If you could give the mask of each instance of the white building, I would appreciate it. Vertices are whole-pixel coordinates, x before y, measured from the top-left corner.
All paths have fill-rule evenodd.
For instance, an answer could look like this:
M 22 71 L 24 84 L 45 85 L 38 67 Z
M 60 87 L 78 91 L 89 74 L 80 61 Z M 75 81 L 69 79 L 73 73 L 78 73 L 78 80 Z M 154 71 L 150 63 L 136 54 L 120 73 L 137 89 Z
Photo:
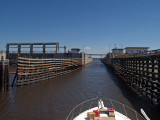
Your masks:
M 147 52 L 149 48 L 150 47 L 126 47 L 125 49 L 124 47 L 126 54 L 147 54 Z
M 123 54 L 123 50 L 125 49 L 115 48 L 113 49 L 112 50 L 112 54 Z
M 0 62 L 3 58 L 4 61 L 6 58 L 6 53 L 2 52 L 0 52 Z
M 72 48 L 71 51 L 71 53 L 80 53 L 80 49 L 78 48 Z

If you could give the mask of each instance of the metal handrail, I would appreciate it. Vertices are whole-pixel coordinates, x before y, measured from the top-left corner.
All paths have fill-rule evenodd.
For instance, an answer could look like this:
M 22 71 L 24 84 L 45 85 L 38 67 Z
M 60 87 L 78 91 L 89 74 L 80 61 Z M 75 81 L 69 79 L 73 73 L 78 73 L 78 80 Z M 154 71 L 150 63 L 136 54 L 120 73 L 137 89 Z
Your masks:
M 72 120 L 77 116 L 73 116 L 76 114 L 73 112 L 77 111 L 75 110 L 79 108 L 77 107 L 80 107 L 79 114 L 80 114 L 83 107 L 85 103 L 90 102 L 91 102 L 88 108 L 88 109 L 85 110 L 91 109 L 92 105 L 94 100 L 97 100 L 96 102 L 98 103 L 98 97 L 94 98 L 93 98 L 85 101 L 77 105 L 71 110 L 66 119 L 67 120 Z M 111 105 L 114 109 L 115 111 L 116 109 L 114 105 L 113 106 L 113 102 L 114 102 L 119 105 L 122 105 L 123 108 L 126 116 L 129 118 L 130 117 L 127 113 L 127 112 L 126 108 L 130 110 L 135 113 L 136 119 L 136 120 L 140 120 L 138 119 L 138 115 L 142 120 L 145 120 L 142 116 L 133 109 L 124 104 L 121 103 L 117 101 L 106 98 L 102 100 L 104 101 L 102 102 L 105 102 L 105 100 L 110 101 Z
M 89 101 L 96 99 L 99 99 L 97 98 L 93 98 L 88 100 L 87 100 L 79 104 L 73 108 L 67 117 L 66 120 L 68 120 L 68 119 L 71 114 L 73 110 L 74 112 L 74 109 L 81 105 L 83 106 L 83 104 Z

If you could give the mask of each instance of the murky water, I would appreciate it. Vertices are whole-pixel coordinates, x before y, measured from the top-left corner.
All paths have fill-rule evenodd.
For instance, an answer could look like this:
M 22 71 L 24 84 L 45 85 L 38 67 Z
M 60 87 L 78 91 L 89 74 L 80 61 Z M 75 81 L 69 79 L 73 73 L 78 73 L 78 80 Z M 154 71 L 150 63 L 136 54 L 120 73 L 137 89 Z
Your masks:
M 118 80 L 106 66 L 98 60 L 95 60 L 85 68 L 80 69 L 67 75 L 61 76 L 52 80 L 43 81 L 33 84 L 26 86 L 10 88 L 10 90 L 6 92 L 0 92 L 0 120 L 65 120 L 71 109 L 78 104 L 90 98 L 97 97 L 98 92 L 102 92 L 103 97 L 111 98 L 134 108 L 139 112 L 139 108 L 143 108 L 151 119 L 152 120 L 159 120 L 160 108 L 153 104 L 143 96 L 137 94 L 131 89 L 125 85 L 122 81 Z M 11 71 L 15 71 L 15 67 L 10 67 Z M 12 82 L 13 75 L 10 76 Z

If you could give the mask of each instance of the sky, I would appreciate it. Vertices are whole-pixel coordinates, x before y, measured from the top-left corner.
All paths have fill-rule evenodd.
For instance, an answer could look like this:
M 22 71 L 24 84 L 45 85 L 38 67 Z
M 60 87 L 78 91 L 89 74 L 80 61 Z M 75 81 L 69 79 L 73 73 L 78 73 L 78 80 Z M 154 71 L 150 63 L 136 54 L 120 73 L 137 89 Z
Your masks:
M 37 42 L 59 42 L 60 46 L 67 46 L 67 50 L 73 48 L 80 48 L 83 52 L 83 50 L 88 53 L 100 53 L 104 54 L 114 47 L 122 48 L 129 47 L 150 47 L 150 50 L 156 49 L 160 49 L 160 0 L 0 0 L 0 50 L 6 50 L 5 47 L 7 43 L 21 43 L 26 42 L 30 43 Z

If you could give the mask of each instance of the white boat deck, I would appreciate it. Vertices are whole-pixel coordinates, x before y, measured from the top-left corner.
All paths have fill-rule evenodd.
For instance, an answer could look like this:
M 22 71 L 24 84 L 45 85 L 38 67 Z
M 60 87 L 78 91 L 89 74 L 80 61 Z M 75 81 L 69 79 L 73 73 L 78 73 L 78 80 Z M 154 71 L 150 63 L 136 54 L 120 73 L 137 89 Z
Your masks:
M 87 114 L 89 112 L 93 112 L 93 110 L 97 110 L 99 108 L 97 107 L 93 108 L 92 108 L 88 110 L 83 112 L 73 119 L 74 120 L 89 120 Z M 132 120 L 130 119 L 124 115 L 116 111 L 114 111 L 115 115 L 115 120 Z M 104 114 L 100 114 L 100 117 L 106 117 L 108 116 Z M 107 108 L 106 107 L 106 109 L 107 109 Z

